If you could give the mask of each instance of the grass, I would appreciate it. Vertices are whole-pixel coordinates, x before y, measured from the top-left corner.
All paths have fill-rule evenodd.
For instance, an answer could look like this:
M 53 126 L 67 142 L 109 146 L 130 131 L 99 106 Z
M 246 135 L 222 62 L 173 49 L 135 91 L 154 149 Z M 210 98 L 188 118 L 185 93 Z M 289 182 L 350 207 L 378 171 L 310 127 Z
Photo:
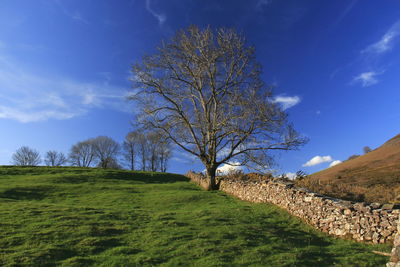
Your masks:
M 63 167 L 59 168 L 37 167 L 0 167 L 0 266 L 152 266 L 156 265 L 171 266 L 384 266 L 388 258 L 371 253 L 372 250 L 390 251 L 390 245 L 370 245 L 335 239 L 313 229 L 278 207 L 266 204 L 254 204 L 240 201 L 221 192 L 210 192 L 201 190 L 182 176 L 171 174 Z

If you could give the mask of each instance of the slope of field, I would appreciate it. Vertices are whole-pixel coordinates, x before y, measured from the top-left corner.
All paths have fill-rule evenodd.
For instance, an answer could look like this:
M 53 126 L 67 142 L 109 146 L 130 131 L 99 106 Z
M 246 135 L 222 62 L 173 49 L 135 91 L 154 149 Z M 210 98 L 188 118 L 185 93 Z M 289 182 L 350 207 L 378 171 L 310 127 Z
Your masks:
M 400 134 L 388 141 L 380 147 L 366 154 L 311 175 L 304 185 L 316 191 L 337 197 L 370 202 L 399 202 L 400 184 Z
M 371 253 L 372 250 L 390 251 L 390 247 L 385 245 L 375 246 L 331 238 L 311 228 L 281 209 L 271 205 L 242 202 L 223 193 L 203 191 L 181 175 L 78 168 L 16 167 L 0 167 L 0 266 L 152 266 L 156 265 L 173 266 L 250 266 L 383 266 L 388 258 Z

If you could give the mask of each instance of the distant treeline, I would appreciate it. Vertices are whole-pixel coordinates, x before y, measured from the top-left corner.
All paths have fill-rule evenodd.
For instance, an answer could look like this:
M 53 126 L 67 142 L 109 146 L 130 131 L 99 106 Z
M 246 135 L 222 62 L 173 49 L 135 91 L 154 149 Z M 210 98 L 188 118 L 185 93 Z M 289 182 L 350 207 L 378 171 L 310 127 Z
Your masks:
M 43 159 L 38 151 L 27 146 L 20 147 L 12 156 L 12 164 L 20 166 L 35 166 L 40 165 L 43 161 L 46 166 L 63 166 L 67 165 L 83 167 L 120 168 L 125 168 L 133 170 L 138 169 L 145 171 L 159 171 L 164 172 L 167 170 L 168 162 L 171 157 L 171 144 L 167 138 L 161 132 L 155 131 L 141 131 L 137 130 L 128 133 L 121 144 L 109 137 L 105 136 L 100 136 L 82 141 L 75 144 L 71 147 L 68 155 L 58 151 L 52 150 L 46 152 Z

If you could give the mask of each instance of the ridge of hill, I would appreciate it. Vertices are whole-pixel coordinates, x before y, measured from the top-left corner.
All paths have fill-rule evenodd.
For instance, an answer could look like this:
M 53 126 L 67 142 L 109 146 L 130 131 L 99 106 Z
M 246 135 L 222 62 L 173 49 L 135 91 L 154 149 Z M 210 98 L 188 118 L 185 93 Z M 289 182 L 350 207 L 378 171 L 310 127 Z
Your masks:
M 375 202 L 399 202 L 400 184 L 400 134 L 392 138 L 376 149 L 368 153 L 346 161 L 334 166 L 313 174 L 299 183 L 299 185 L 307 187 L 312 190 L 335 197 L 358 201 Z

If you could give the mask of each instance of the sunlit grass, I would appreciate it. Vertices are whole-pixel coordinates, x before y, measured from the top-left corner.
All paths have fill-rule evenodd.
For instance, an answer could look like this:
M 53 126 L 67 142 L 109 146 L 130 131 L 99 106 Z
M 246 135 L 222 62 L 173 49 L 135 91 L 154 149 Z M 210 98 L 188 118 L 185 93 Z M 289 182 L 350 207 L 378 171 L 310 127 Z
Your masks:
M 387 257 L 372 254 L 372 250 L 390 251 L 389 245 L 374 246 L 331 238 L 311 228 L 282 210 L 272 205 L 242 202 L 223 193 L 203 191 L 180 175 L 143 172 L 76 168 L 16 167 L 0 167 L 0 266 L 150 266 L 155 265 L 178 266 L 324 266 L 384 266 Z

